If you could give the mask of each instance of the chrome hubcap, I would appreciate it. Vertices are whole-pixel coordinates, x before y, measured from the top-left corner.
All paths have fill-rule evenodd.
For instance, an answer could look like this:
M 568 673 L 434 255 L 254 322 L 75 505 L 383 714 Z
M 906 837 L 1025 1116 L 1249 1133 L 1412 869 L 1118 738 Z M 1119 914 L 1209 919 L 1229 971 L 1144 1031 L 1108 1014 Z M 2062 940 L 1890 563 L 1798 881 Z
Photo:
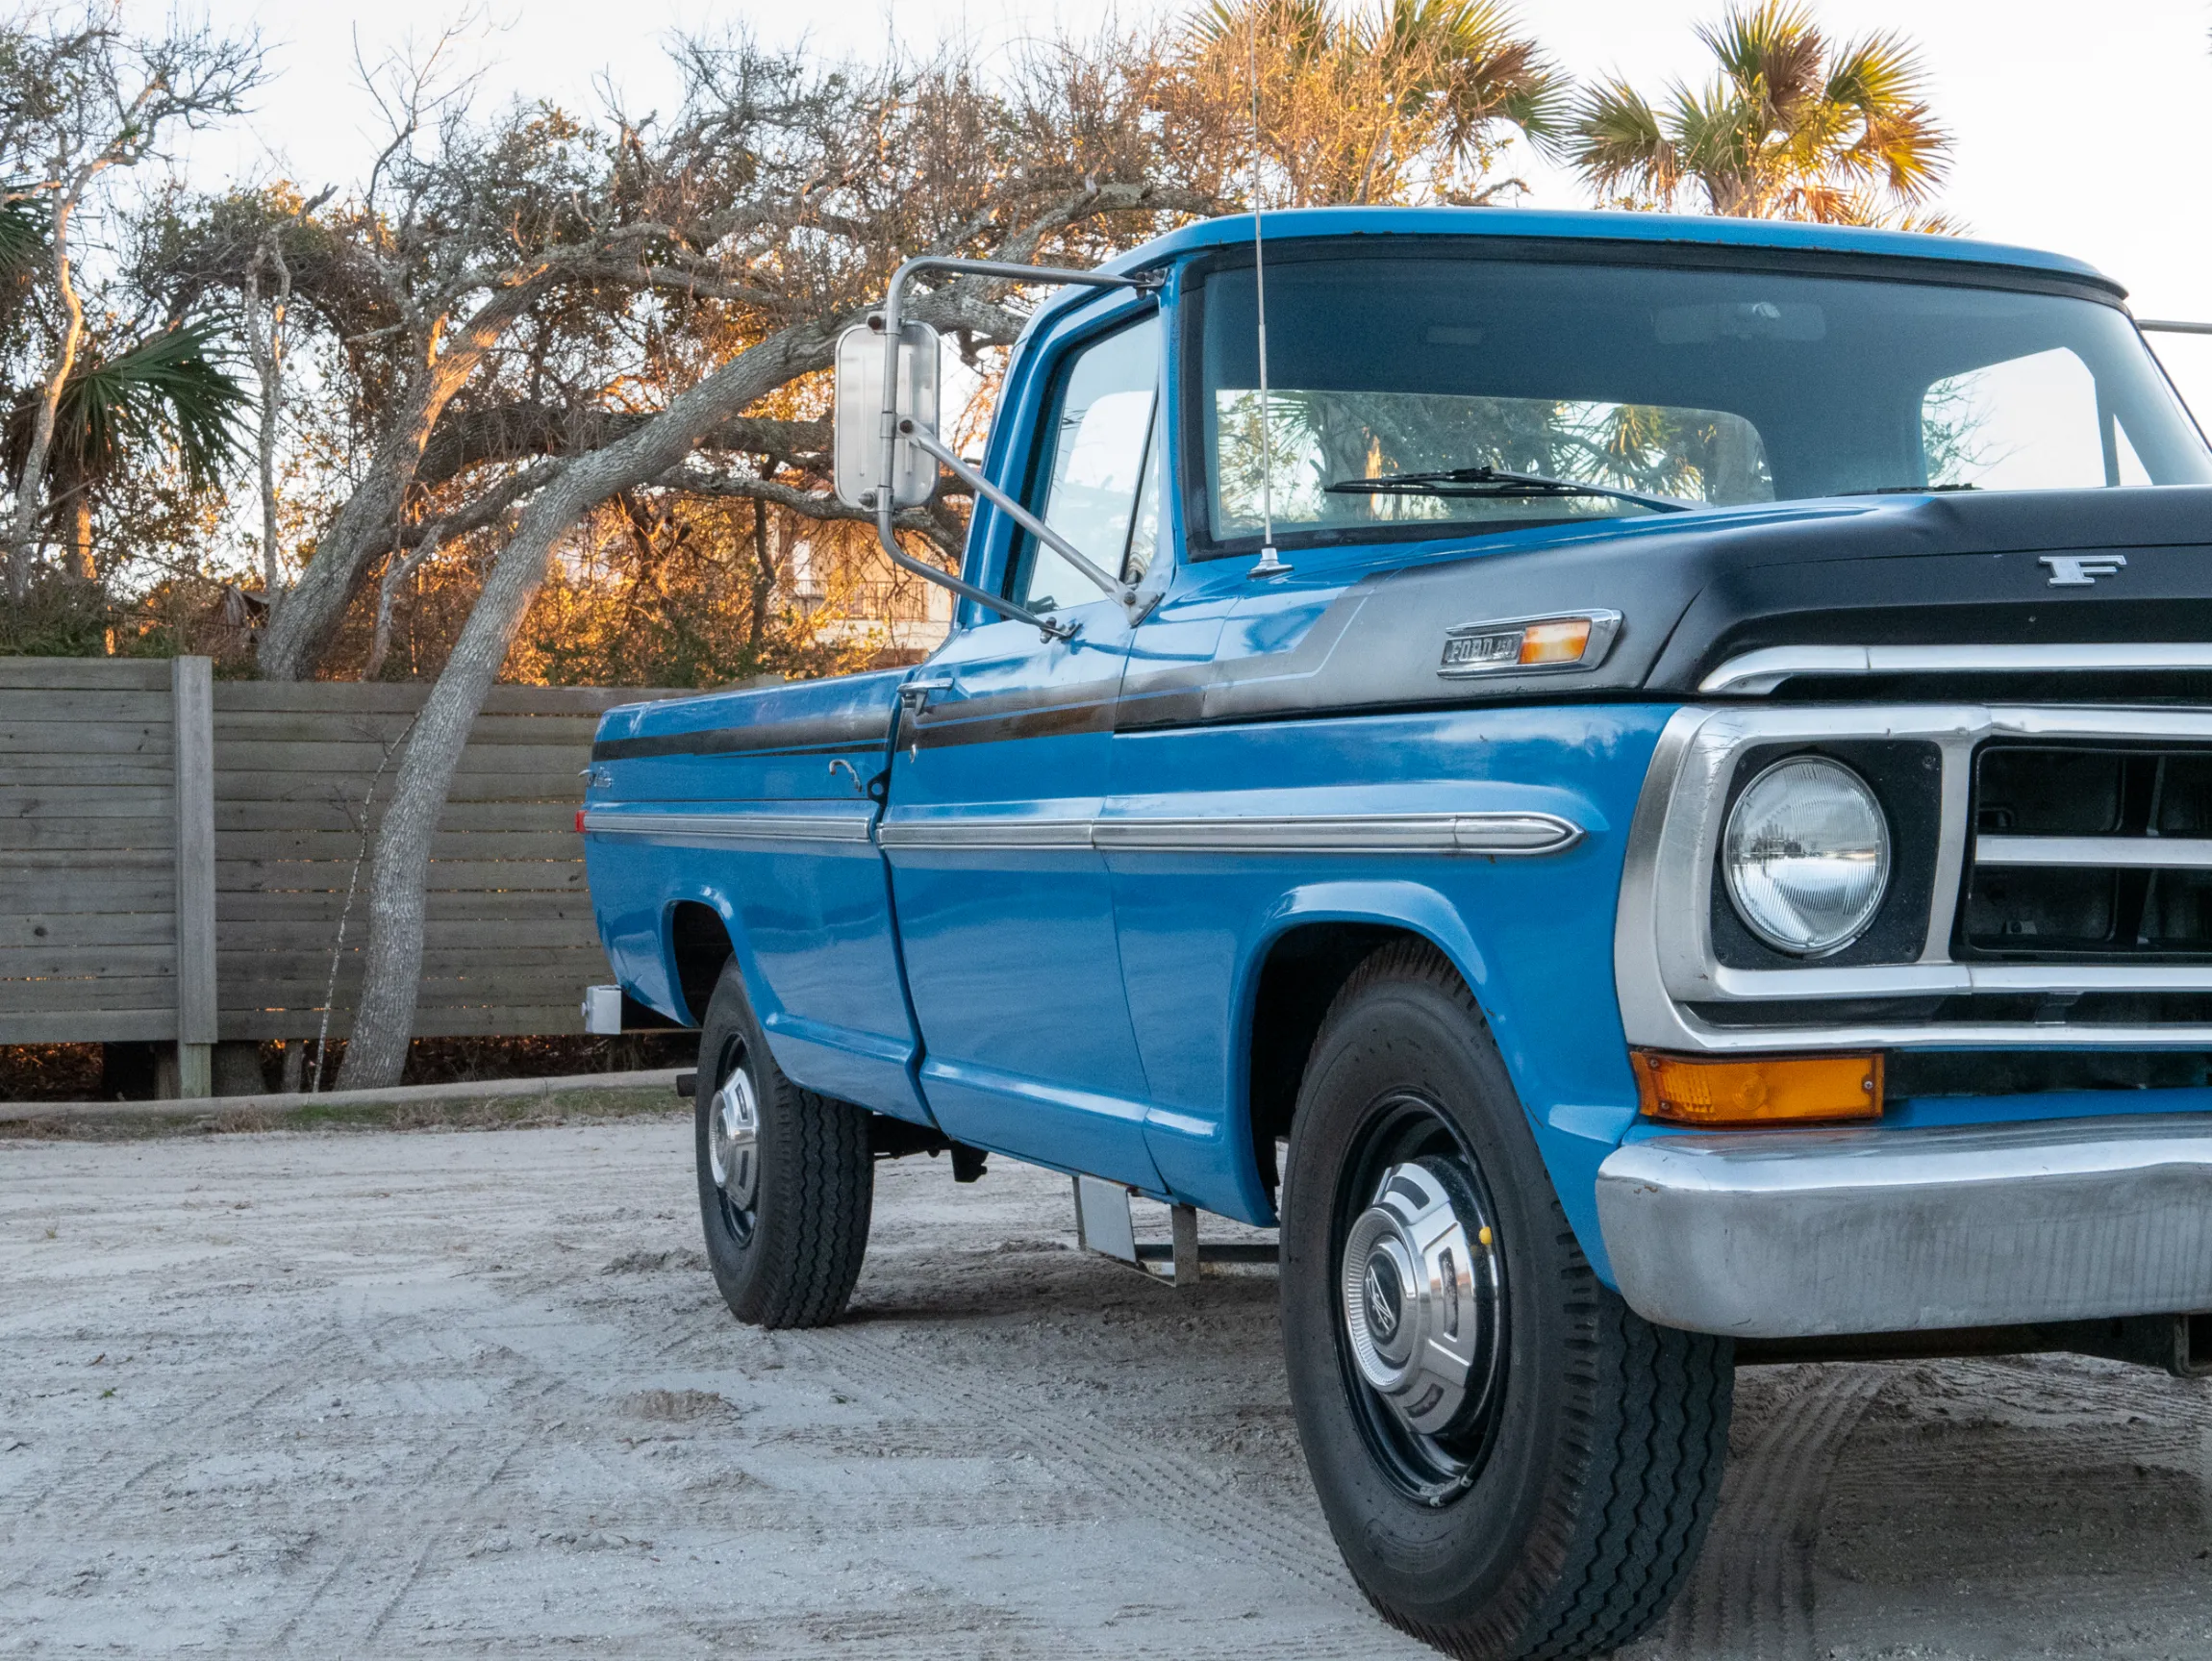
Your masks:
M 1488 1397 L 1498 1355 L 1498 1267 L 1495 1240 L 1479 1221 L 1471 1232 L 1437 1160 L 1394 1165 L 1383 1172 L 1370 1202 L 1352 1223 L 1345 1245 L 1340 1282 L 1342 1312 L 1358 1373 L 1407 1428 L 1422 1436 L 1437 1436 Z
M 752 1209 L 758 1182 L 758 1106 L 753 1088 L 746 1070 L 739 1066 L 712 1097 L 709 1136 L 709 1169 L 715 1184 L 731 1206 L 742 1212 Z

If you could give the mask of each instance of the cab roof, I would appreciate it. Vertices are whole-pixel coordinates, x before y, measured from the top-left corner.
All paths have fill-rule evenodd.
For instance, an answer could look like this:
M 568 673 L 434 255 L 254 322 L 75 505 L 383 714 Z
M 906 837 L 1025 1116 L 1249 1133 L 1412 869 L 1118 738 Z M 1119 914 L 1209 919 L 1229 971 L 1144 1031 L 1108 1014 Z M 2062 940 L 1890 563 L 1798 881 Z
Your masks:
M 1263 214 L 1265 242 L 1341 237 L 1488 237 L 1841 254 L 2011 268 L 2089 282 L 2124 296 L 2124 288 L 2086 263 L 2044 250 L 1927 234 L 1777 220 L 1646 214 L 1622 211 L 1560 211 L 1490 208 L 1354 207 L 1290 210 Z M 1197 221 L 1154 239 L 1109 263 L 1109 270 L 1138 269 L 1205 249 L 1251 244 L 1253 216 L 1241 214 Z

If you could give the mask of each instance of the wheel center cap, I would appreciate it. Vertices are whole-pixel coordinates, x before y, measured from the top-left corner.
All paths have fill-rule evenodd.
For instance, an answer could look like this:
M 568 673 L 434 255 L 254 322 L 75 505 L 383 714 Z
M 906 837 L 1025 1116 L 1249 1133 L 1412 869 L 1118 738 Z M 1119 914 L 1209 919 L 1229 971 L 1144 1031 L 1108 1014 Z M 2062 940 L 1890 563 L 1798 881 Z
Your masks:
M 1470 1228 L 1442 1173 L 1426 1163 L 1410 1163 L 1385 1170 L 1371 1203 L 1353 1222 L 1345 1241 L 1340 1279 L 1341 1310 L 1355 1364 L 1362 1377 L 1413 1431 L 1434 1435 L 1448 1426 L 1470 1400 L 1486 1397 L 1496 1355 L 1498 1264 L 1486 1229 Z
M 1370 1254 L 1364 1279 L 1364 1291 L 1369 1326 L 1378 1344 L 1387 1344 L 1395 1334 L 1400 1323 L 1403 1290 L 1398 1271 L 1387 1253 L 1376 1251 Z
M 740 1066 L 714 1095 L 710 1104 L 709 1142 L 710 1175 L 728 1201 L 742 1211 L 752 1208 L 758 1183 L 758 1107 L 748 1073 Z

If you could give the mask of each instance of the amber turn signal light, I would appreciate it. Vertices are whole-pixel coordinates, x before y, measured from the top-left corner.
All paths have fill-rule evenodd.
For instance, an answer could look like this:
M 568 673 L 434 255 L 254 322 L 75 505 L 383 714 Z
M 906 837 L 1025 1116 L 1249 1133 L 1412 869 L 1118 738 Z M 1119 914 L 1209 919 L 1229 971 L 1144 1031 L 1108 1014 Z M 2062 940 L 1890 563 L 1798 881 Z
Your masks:
M 1522 666 L 1547 666 L 1578 663 L 1587 648 L 1593 627 L 1590 617 L 1570 617 L 1528 624 L 1522 632 L 1517 661 Z
M 1879 1055 L 1765 1058 L 1715 1061 L 1634 1049 L 1629 1053 L 1644 1116 L 1663 1121 L 1708 1126 L 1745 1125 L 1879 1118 L 1883 1108 L 1883 1057 Z

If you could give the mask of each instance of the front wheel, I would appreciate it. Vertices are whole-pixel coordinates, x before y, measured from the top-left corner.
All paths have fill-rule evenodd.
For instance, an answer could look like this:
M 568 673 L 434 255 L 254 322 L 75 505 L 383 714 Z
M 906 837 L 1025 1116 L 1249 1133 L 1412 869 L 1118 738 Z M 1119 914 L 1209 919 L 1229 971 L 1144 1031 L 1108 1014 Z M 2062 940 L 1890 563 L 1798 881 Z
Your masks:
M 723 967 L 702 1027 L 695 1098 L 695 1153 L 707 1258 L 724 1300 L 740 1320 L 767 1328 L 824 1325 L 842 1313 L 860 1271 L 869 1228 L 872 1199 L 872 1160 L 867 1116 L 861 1108 L 804 1091 L 781 1072 L 767 1047 L 734 959 Z
M 1294 1120 L 1282 1204 L 1282 1301 L 1290 1387 L 1304 1451 L 1333 1533 L 1357 1582 L 1387 1621 L 1454 1655 L 1484 1660 L 1600 1655 L 1650 1629 L 1687 1578 L 1718 1499 L 1733 1387 L 1728 1341 L 1651 1326 L 1601 1285 L 1575 1245 L 1500 1057 L 1463 981 L 1434 949 L 1406 944 L 1377 951 L 1346 982 L 1314 1044 Z

